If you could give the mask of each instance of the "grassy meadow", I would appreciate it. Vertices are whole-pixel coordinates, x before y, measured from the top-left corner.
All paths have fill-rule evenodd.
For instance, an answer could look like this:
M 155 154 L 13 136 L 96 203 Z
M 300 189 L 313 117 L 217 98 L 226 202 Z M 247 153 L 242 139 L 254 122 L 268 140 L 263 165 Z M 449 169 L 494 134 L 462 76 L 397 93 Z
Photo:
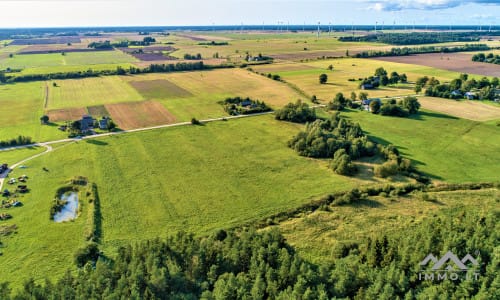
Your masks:
M 76 250 L 85 244 L 84 233 L 89 215 L 86 204 L 82 203 L 79 217 L 74 221 L 58 224 L 49 220 L 49 211 L 56 190 L 75 176 L 84 176 L 98 185 L 102 218 L 100 249 L 113 258 L 118 247 L 132 242 L 166 236 L 181 230 L 203 235 L 218 229 L 247 224 L 304 204 L 330 193 L 349 190 L 355 187 L 410 180 L 401 176 L 391 179 L 373 178 L 371 170 L 377 157 L 355 162 L 361 169 L 357 177 L 339 176 L 329 169 L 329 160 L 313 159 L 298 156 L 286 143 L 305 125 L 276 121 L 272 115 L 205 123 L 199 126 L 182 126 L 58 144 L 53 151 L 27 162 L 27 169 L 15 169 L 12 176 L 28 175 L 30 192 L 21 196 L 22 207 L 0 209 L 0 213 L 9 212 L 13 217 L 0 225 L 18 225 L 17 235 L 1 236 L 0 261 L 0 282 L 9 281 L 17 289 L 29 276 L 41 281 L 44 277 L 58 278 L 68 269 L 75 271 L 73 256 Z M 413 83 L 418 77 L 427 76 L 446 82 L 458 77 L 459 73 L 422 66 L 353 58 L 309 60 L 303 58 L 353 53 L 357 51 L 392 48 L 384 44 L 340 43 L 334 34 L 317 39 L 314 32 L 241 34 L 233 33 L 188 32 L 157 38 L 163 42 L 174 41 L 174 56 L 201 53 L 204 58 L 211 58 L 214 53 L 233 61 L 241 61 L 248 54 L 276 55 L 274 64 L 251 66 L 253 70 L 240 68 L 44 81 L 0 85 L 0 141 L 22 135 L 30 136 L 37 142 L 67 138 L 67 133 L 59 131 L 56 124 L 40 125 L 40 117 L 50 110 L 78 108 L 104 114 L 108 109 L 103 105 L 149 101 L 168 111 L 176 122 L 227 116 L 219 102 L 228 97 L 247 97 L 265 102 L 275 110 L 290 102 L 316 95 L 322 103 L 329 102 L 339 91 L 349 98 L 351 91 L 360 92 L 358 79 L 371 76 L 381 65 L 389 72 L 407 73 L 409 83 L 366 91 L 370 97 L 388 97 L 414 94 Z M 421 171 L 429 175 L 434 182 L 469 182 L 498 181 L 500 133 L 498 104 L 445 100 L 436 104 L 436 98 L 425 98 L 420 114 L 407 118 L 374 115 L 366 111 L 345 109 L 340 115 L 360 124 L 368 136 L 383 144 L 393 144 Z M 416 195 L 400 198 L 376 198 L 309 214 L 278 224 L 288 241 L 312 261 L 333 260 L 335 250 L 342 243 L 363 242 L 373 233 L 411 227 L 423 219 L 460 206 L 486 210 L 496 205 L 498 190 L 436 193 L 437 202 L 424 202 Z M 138 63 L 136 59 L 119 51 L 109 51 L 82 53 L 19 55 L 9 58 L 8 54 L 20 50 L 23 46 L 0 47 L 0 68 L 22 68 L 21 74 L 113 69 Z M 0 162 L 12 164 L 45 150 L 39 147 L 13 151 L 0 151 Z M 228 46 L 204 46 L 190 37 L 229 42 Z M 276 81 L 255 73 L 279 74 L 285 82 Z M 318 76 L 324 72 L 328 75 L 328 84 L 319 85 Z M 111 40 L 125 39 L 127 35 L 115 34 Z M 331 113 L 317 108 L 318 115 L 327 116 Z M 132 119 L 129 113 L 122 118 Z M 143 38 L 133 33 L 134 39 Z
M 408 84 L 402 84 L 392 85 L 364 91 L 368 93 L 369 97 L 389 97 L 405 95 L 414 95 L 414 82 L 419 78 L 425 76 L 434 77 L 442 82 L 448 82 L 455 78 L 459 77 L 460 73 L 425 66 L 388 62 L 384 62 L 373 59 L 344 58 L 340 59 L 323 60 L 303 62 L 285 62 L 268 65 L 252 66 L 252 69 L 260 73 L 265 73 L 278 74 L 286 81 L 297 86 L 309 95 L 316 95 L 319 100 L 328 102 L 334 97 L 336 93 L 342 92 L 345 96 L 349 97 L 351 92 L 364 92 L 359 87 L 359 80 L 374 75 L 375 70 L 380 67 L 384 67 L 389 74 L 394 71 L 400 74 L 405 73 L 408 78 Z M 329 81 L 325 84 L 319 84 L 318 78 L 321 73 L 327 74 Z M 469 75 L 470 78 L 479 79 L 484 76 L 477 75 Z M 328 70 L 329 65 L 333 65 L 333 71 Z
M 30 136 L 36 141 L 56 139 L 66 136 L 52 126 L 40 126 L 40 118 L 44 112 L 44 107 L 45 82 L 31 82 L 29 83 L 21 83 L 0 85 L 0 113 L 2 116 L 0 130 L 0 140 L 5 140 L 14 138 L 20 135 Z
M 342 114 L 359 123 L 364 130 L 378 141 L 384 143 L 393 143 L 403 155 L 411 159 L 419 170 L 427 173 L 437 181 L 458 182 L 481 181 L 496 181 L 500 172 L 500 159 L 497 154 L 500 143 L 500 126 L 468 120 L 430 111 L 422 110 L 417 116 L 408 118 L 400 118 L 387 116 L 375 115 L 365 111 L 351 111 Z
M 14 150 L 4 151 L 0 151 L 0 164 L 6 163 L 9 165 L 11 165 L 29 157 L 40 153 L 45 151 L 47 149 L 44 147 L 32 147 L 28 148 Z
M 496 188 L 487 190 L 443 192 L 429 193 L 436 201 L 423 201 L 418 194 L 411 195 L 404 197 L 396 197 L 386 198 L 378 196 L 348 205 L 330 207 L 330 211 L 316 211 L 310 214 L 283 222 L 278 225 L 289 243 L 295 247 L 303 257 L 315 262 L 322 262 L 329 261 L 333 263 L 341 251 L 343 245 L 355 243 L 362 245 L 367 243 L 368 238 L 378 236 L 382 233 L 389 234 L 396 231 L 409 230 L 416 226 L 426 218 L 431 218 L 442 213 L 462 208 L 466 208 L 468 212 L 477 211 L 485 212 L 498 205 L 500 193 Z
M 115 64 L 136 62 L 137 59 L 118 50 L 112 51 L 80 52 L 69 52 L 64 55 L 60 53 L 36 54 L 15 54 L 12 58 L 8 57 L 0 59 L 0 69 L 10 68 L 13 69 L 21 69 L 45 67 L 53 67 L 71 65 L 83 65 L 87 66 L 102 64 Z
M 303 97 L 285 84 L 271 80 L 242 69 L 223 69 L 200 72 L 185 72 L 166 74 L 149 74 L 127 77 L 131 84 L 146 83 L 143 87 L 138 88 L 140 93 L 148 100 L 157 100 L 164 104 L 167 109 L 176 116 L 178 121 L 188 121 L 193 117 L 200 119 L 219 117 L 228 115 L 217 102 L 229 97 L 241 96 L 263 101 L 275 109 L 289 102 Z M 148 85 L 146 81 L 158 81 L 161 85 L 169 87 L 167 92 L 157 85 Z
M 27 169 L 14 171 L 13 175 L 26 174 L 30 177 L 28 184 L 31 191 L 21 198 L 24 207 L 9 209 L 14 218 L 1 225 L 17 224 L 18 234 L 2 239 L 5 246 L 0 257 L 0 264 L 10 272 L 0 274 L 0 281 L 9 280 L 19 285 L 28 276 L 38 279 L 48 274 L 55 277 L 59 276 L 68 268 L 72 268 L 73 254 L 84 242 L 83 234 L 87 211 L 83 206 L 81 217 L 72 222 L 57 224 L 49 220 L 50 203 L 57 188 L 76 175 L 86 176 L 91 181 L 97 183 L 101 201 L 102 223 L 102 248 L 107 255 L 113 255 L 116 246 L 132 241 L 157 237 L 180 230 L 185 230 L 201 234 L 210 232 L 214 229 L 228 227 L 263 218 L 271 214 L 300 205 L 326 193 L 349 189 L 358 184 L 349 178 L 336 175 L 328 169 L 326 162 L 300 157 L 285 145 L 287 140 L 298 131 L 300 125 L 276 122 L 271 115 L 253 118 L 211 123 L 204 126 L 190 126 L 123 135 L 69 144 L 26 163 Z M 48 172 L 43 171 L 42 167 L 48 168 Z
M 112 103 L 136 101 L 144 100 L 140 94 L 124 80 L 124 77 L 116 76 L 104 76 L 100 77 L 93 77 L 81 79 L 72 79 L 58 80 L 48 83 L 49 93 L 47 109 L 52 109 L 76 107 L 82 107 Z M 55 82 L 57 86 L 52 85 Z

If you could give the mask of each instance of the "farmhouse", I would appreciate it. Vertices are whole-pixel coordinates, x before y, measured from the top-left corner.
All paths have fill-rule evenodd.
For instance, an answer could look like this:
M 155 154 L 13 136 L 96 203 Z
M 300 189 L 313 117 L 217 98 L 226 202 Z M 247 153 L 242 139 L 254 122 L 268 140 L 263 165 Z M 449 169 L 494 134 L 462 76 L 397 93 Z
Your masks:
M 374 85 L 370 83 L 365 83 L 361 85 L 361 89 L 363 90 L 374 89 Z
M 362 104 L 364 108 L 366 111 L 370 111 L 370 103 L 374 101 L 381 103 L 381 102 L 380 98 L 369 98 L 371 99 L 362 100 Z
M 466 92 L 464 96 L 469 100 L 472 100 L 476 98 L 476 94 L 472 92 Z
M 496 102 L 500 102 L 500 89 L 495 89 L 494 92 L 495 98 L 494 96 L 494 101 Z
M 461 91 L 457 90 L 453 90 L 451 93 L 451 96 L 456 97 L 462 97 L 462 95 Z
M 86 132 L 92 129 L 93 129 L 94 121 L 94 119 L 89 115 L 84 115 L 81 120 L 80 123 L 80 129 L 82 132 Z
M 99 122 L 99 129 L 104 130 L 108 129 L 109 122 L 109 118 L 107 117 L 102 117 L 101 121 L 100 119 Z

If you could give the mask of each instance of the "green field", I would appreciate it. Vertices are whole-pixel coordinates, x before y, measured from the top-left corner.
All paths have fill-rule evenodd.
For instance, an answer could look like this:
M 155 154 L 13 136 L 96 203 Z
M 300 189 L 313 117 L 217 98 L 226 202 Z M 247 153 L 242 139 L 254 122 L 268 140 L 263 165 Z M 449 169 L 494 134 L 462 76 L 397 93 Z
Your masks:
M 145 98 L 160 101 L 170 112 L 176 116 L 178 121 L 188 121 L 193 117 L 200 119 L 219 117 L 227 114 L 217 102 L 229 97 L 241 96 L 263 101 L 274 108 L 280 107 L 291 101 L 302 98 L 298 93 L 284 84 L 252 73 L 241 69 L 224 69 L 220 70 L 197 72 L 186 72 L 167 74 L 149 74 L 125 78 L 134 82 L 166 80 L 164 85 L 171 87 L 169 92 L 167 93 L 157 86 L 147 86 L 141 91 Z
M 54 150 L 25 163 L 27 169 L 14 169 L 12 177 L 28 174 L 29 193 L 20 196 L 23 207 L 0 208 L 0 212 L 14 216 L 0 225 L 18 225 L 17 234 L 0 237 L 0 283 L 9 280 L 14 288 L 20 288 L 24 280 L 31 277 L 41 283 L 45 277 L 60 278 L 68 268 L 75 272 L 74 253 L 86 243 L 84 236 L 89 216 L 88 203 L 81 201 L 81 213 L 75 221 L 57 224 L 49 219 L 49 211 L 56 190 L 74 176 L 84 176 L 97 185 L 102 225 L 98 248 L 111 258 L 116 257 L 118 246 L 186 231 L 202 237 L 219 229 L 265 222 L 270 225 L 272 215 L 294 209 L 329 194 L 362 186 L 415 181 L 401 174 L 387 179 L 373 177 L 372 167 L 382 159 L 378 155 L 354 162 L 360 170 L 355 177 L 338 176 L 329 167 L 330 160 L 301 157 L 286 145 L 305 125 L 275 121 L 273 114 L 203 124 L 199 126 L 187 125 L 80 140 L 54 145 Z M 65 139 L 69 133 L 58 130 L 58 124 L 40 125 L 40 117 L 50 111 L 55 115 L 69 113 L 55 110 L 74 108 L 75 116 L 90 111 L 96 117 L 109 114 L 114 107 L 115 120 L 133 121 L 134 107 L 120 110 L 110 104 L 152 101 L 151 116 L 165 108 L 172 123 L 228 116 L 218 102 L 228 97 L 247 97 L 264 102 L 275 110 L 299 99 L 309 103 L 313 94 L 324 104 L 341 92 L 348 98 L 353 90 L 359 95 L 359 79 L 373 75 L 377 67 L 406 74 L 410 82 L 366 91 L 370 97 L 387 97 L 412 95 L 416 78 L 427 76 L 446 82 L 458 77 L 459 73 L 422 66 L 353 58 L 315 59 L 323 55 L 343 56 L 348 48 L 351 54 L 357 51 L 389 49 L 389 45 L 362 43 L 342 43 L 337 40 L 338 34 L 316 38 L 313 32 L 280 33 L 179 32 L 157 38 L 163 42 L 175 42 L 175 56 L 200 53 L 206 59 L 216 53 L 232 62 L 242 62 L 247 53 L 277 56 L 272 64 L 188 72 L 156 73 L 32 82 L 0 85 L 0 140 L 8 140 L 19 135 L 30 136 L 37 142 Z M 382 144 L 394 144 L 403 156 L 412 160 L 414 166 L 437 183 L 496 182 L 500 173 L 500 128 L 497 115 L 490 110 L 499 104 L 445 100 L 434 98 L 420 98 L 428 101 L 418 114 L 405 118 L 376 115 L 361 110 L 345 109 L 341 116 L 358 123 L 370 138 Z M 284 233 L 287 240 L 306 258 L 313 262 L 328 261 L 333 263 L 340 244 L 352 242 L 362 244 L 372 235 L 410 229 L 423 220 L 457 208 L 485 211 L 497 206 L 499 195 L 496 189 L 434 193 L 438 202 L 421 201 L 421 195 L 387 198 L 377 196 L 357 203 L 302 213 L 277 225 Z M 17 55 L 7 57 L 25 46 L 0 46 L 0 70 L 5 68 L 24 69 L 18 75 L 109 69 L 147 64 L 119 51 L 55 54 Z M 0 151 L 0 163 L 12 164 L 44 151 L 43 146 L 19 150 Z M 141 39 L 136 33 L 111 34 L 110 40 Z M 205 46 L 193 38 L 229 42 L 228 46 Z M 329 117 L 332 113 L 316 107 L 318 117 Z M 328 84 L 319 84 L 318 78 L 323 72 L 328 75 Z M 283 82 L 267 78 L 268 73 L 281 75 Z M 149 119 L 138 112 L 138 118 Z
M 348 178 L 336 175 L 328 169 L 325 162 L 299 157 L 290 149 L 286 147 L 286 142 L 298 129 L 298 125 L 276 122 L 269 116 L 232 121 L 211 123 L 204 126 L 193 126 L 130 134 L 91 141 L 82 141 L 68 145 L 27 163 L 28 168 L 21 171 L 16 170 L 13 175 L 26 174 L 30 177 L 28 182 L 31 192 L 22 198 L 23 207 L 9 210 L 14 218 L 2 224 L 18 224 L 18 234 L 2 240 L 5 244 L 0 262 L 9 272 L 0 274 L 0 281 L 9 280 L 17 284 L 29 276 L 39 279 L 48 274 L 59 276 L 68 268 L 72 267 L 73 252 L 84 243 L 83 233 L 86 217 L 86 209 L 76 221 L 63 224 L 55 224 L 49 220 L 49 206 L 56 189 L 73 176 L 82 175 L 97 183 L 101 200 L 103 250 L 112 255 L 117 246 L 130 241 L 158 237 L 180 230 L 207 233 L 217 228 L 233 226 L 259 219 L 306 202 L 325 193 L 352 188 L 355 183 Z M 50 172 L 41 171 L 45 166 Z
M 424 110 L 418 116 L 410 118 L 402 118 L 374 115 L 365 111 L 353 111 L 343 114 L 354 121 L 359 122 L 363 130 L 380 142 L 394 144 L 403 155 L 413 160 L 418 169 L 425 172 L 438 181 L 458 182 L 481 181 L 496 181 L 500 172 L 500 159 L 497 154 L 500 143 L 500 127 L 479 122 L 461 119 L 455 117 Z
M 0 60 L 0 69 L 10 68 L 13 69 L 24 69 L 45 67 L 68 66 L 83 65 L 87 66 L 87 70 L 91 65 L 106 64 L 111 64 L 130 63 L 138 61 L 133 57 L 120 51 L 116 50 L 114 51 L 79 52 L 69 52 L 64 55 L 59 53 L 41 54 L 31 54 L 15 55 L 11 58 L 7 57 Z
M 383 233 L 388 235 L 395 232 L 410 230 L 414 228 L 426 218 L 431 218 L 442 213 L 456 210 L 460 208 L 465 208 L 467 212 L 477 211 L 486 212 L 496 205 L 500 192 L 495 189 L 476 191 L 463 191 L 430 193 L 431 197 L 436 197 L 437 202 L 422 201 L 418 195 L 386 198 L 378 196 L 351 205 L 339 206 L 332 206 L 330 211 L 319 211 L 283 222 L 279 226 L 289 243 L 298 249 L 302 256 L 312 261 L 321 263 L 327 261 L 335 262 L 342 245 L 357 243 L 364 246 L 369 238 L 373 238 Z
M 79 65 L 67 65 L 49 66 L 28 68 L 16 73 L 12 73 L 13 76 L 17 76 L 37 74 L 52 74 L 62 72 L 84 72 L 90 69 L 94 71 L 116 70 L 117 67 L 121 67 L 125 69 L 135 65 L 131 63 L 106 63 L 102 64 L 87 65 L 85 64 Z
M 23 83 L 0 85 L 0 113 L 2 116 L 0 130 L 0 140 L 4 140 L 14 138 L 20 135 L 30 136 L 36 141 L 49 140 L 65 137 L 65 135 L 52 126 L 40 126 L 40 118 L 44 112 L 43 104 L 45 84 L 44 82 L 33 82 L 29 83 Z
M 103 76 L 103 77 L 79 79 L 73 79 L 59 80 L 55 81 L 58 86 L 53 86 L 53 82 L 49 82 L 49 96 L 47 109 L 51 109 L 75 107 L 81 107 L 111 103 L 126 102 L 143 100 L 143 97 L 124 80 L 124 77 L 114 76 Z
M 63 138 L 68 136 L 53 126 L 41 126 L 39 118 L 48 110 L 67 108 L 79 108 L 113 103 L 132 102 L 146 100 L 156 100 L 160 102 L 176 117 L 177 121 L 189 121 L 193 117 L 200 119 L 219 117 L 228 115 L 217 102 L 229 97 L 239 96 L 244 97 L 251 97 L 265 102 L 275 108 L 302 97 L 285 84 L 263 77 L 242 69 L 223 69 L 219 70 L 198 72 L 184 72 L 168 74 L 150 74 L 131 76 L 106 76 L 94 78 L 71 79 L 42 82 L 21 83 L 0 85 L 0 113 L 7 117 L 3 118 L 4 125 L 0 129 L 0 139 L 8 139 L 21 135 L 28 135 L 38 142 Z M 45 108 L 46 89 L 48 89 L 48 100 Z M 133 87 L 137 83 L 142 86 Z
M 29 148 L 21 149 L 5 151 L 0 151 L 0 164 L 6 163 L 9 165 L 22 161 L 24 159 L 42 152 L 46 150 L 46 148 L 42 147 L 31 147 Z

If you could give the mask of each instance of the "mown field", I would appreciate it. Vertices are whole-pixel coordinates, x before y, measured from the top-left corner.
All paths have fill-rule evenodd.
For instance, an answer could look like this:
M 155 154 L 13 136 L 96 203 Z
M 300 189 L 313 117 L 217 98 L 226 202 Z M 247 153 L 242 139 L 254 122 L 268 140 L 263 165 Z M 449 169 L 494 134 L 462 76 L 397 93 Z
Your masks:
M 345 58 L 343 59 L 337 59 L 302 62 L 288 62 L 257 66 L 252 67 L 256 72 L 263 73 L 279 74 L 285 80 L 297 86 L 309 95 L 315 95 L 322 101 L 331 101 L 337 92 L 342 92 L 345 96 L 349 97 L 351 92 L 367 92 L 370 97 L 389 97 L 415 94 L 414 89 L 414 83 L 416 79 L 425 76 L 434 77 L 442 82 L 448 82 L 460 75 L 460 73 L 424 66 L 408 64 L 388 62 L 384 62 L 373 59 L 365 59 Z M 384 67 L 389 74 L 394 71 L 400 74 L 405 73 L 408 78 L 408 84 L 400 84 L 392 86 L 380 87 L 376 89 L 363 91 L 359 87 L 359 80 L 374 75 L 375 70 L 380 67 Z M 323 73 L 327 74 L 329 81 L 325 84 L 319 84 L 319 75 Z M 480 79 L 482 75 L 471 75 L 470 78 Z M 328 68 L 331 64 L 333 68 L 332 72 Z
M 31 156 L 35 155 L 42 152 L 46 150 L 46 148 L 42 147 L 31 147 L 29 148 L 20 149 L 14 150 L 4 151 L 0 151 L 0 164 L 6 163 L 9 165 L 11 165 Z
M 242 69 L 224 69 L 220 70 L 197 72 L 186 72 L 167 74 L 150 74 L 131 76 L 106 76 L 95 78 L 73 79 L 39 82 L 8 84 L 0 86 L 0 111 L 4 116 L 3 125 L 0 129 L 0 139 L 8 139 L 21 135 L 28 135 L 38 142 L 63 138 L 67 136 L 52 126 L 40 126 L 40 118 L 46 111 L 51 116 L 59 116 L 54 121 L 70 120 L 76 115 L 86 112 L 88 108 L 103 105 L 129 103 L 136 106 L 142 101 L 153 100 L 164 106 L 170 115 L 168 123 L 174 120 L 181 122 L 190 120 L 194 117 L 202 119 L 226 116 L 227 114 L 217 102 L 233 96 L 249 97 L 263 101 L 275 108 L 300 98 L 299 94 L 285 84 L 271 80 Z M 147 126 L 160 124 L 155 120 L 149 125 L 146 117 L 138 115 L 144 121 L 130 122 Z M 61 110 L 67 111 L 68 119 Z
M 229 97 L 241 96 L 263 101 L 274 108 L 280 107 L 291 101 L 302 98 L 298 93 L 283 83 L 271 80 L 242 69 L 224 69 L 220 70 L 197 72 L 187 72 L 167 74 L 150 74 L 126 77 L 127 81 L 139 91 L 145 99 L 159 101 L 180 121 L 189 121 L 193 117 L 200 119 L 219 117 L 227 114 L 217 102 Z
M 31 136 L 36 141 L 55 139 L 65 137 L 62 133 L 52 126 L 40 126 L 40 118 L 44 112 L 43 104 L 45 89 L 45 82 L 32 82 L 30 83 L 8 84 L 0 85 L 0 113 L 2 117 L 0 121 L 0 140 L 5 140 L 17 137 L 19 135 Z
M 410 231 L 425 219 L 434 217 L 443 213 L 465 208 L 469 214 L 475 211 L 486 212 L 497 206 L 500 193 L 496 188 L 491 190 L 469 191 L 439 192 L 429 193 L 436 201 L 423 201 L 420 194 L 416 194 L 404 197 L 392 197 L 388 198 L 377 196 L 351 204 L 342 206 L 331 206 L 329 211 L 316 211 L 310 214 L 283 222 L 278 225 L 289 243 L 298 249 L 299 253 L 309 260 L 320 263 L 328 261 L 333 263 L 340 254 L 344 245 L 351 245 L 355 243 L 365 246 L 369 238 L 374 239 L 384 233 L 388 235 L 395 232 Z M 423 257 L 428 253 L 420 253 Z
M 459 101 L 440 98 L 428 97 L 419 97 L 419 101 L 423 108 L 466 119 L 477 121 L 488 121 L 500 119 L 500 106 L 496 105 L 490 101 L 464 100 Z
M 50 67 L 72 65 L 84 65 L 86 66 L 102 64 L 108 64 L 129 63 L 137 61 L 136 59 L 129 55 L 127 55 L 120 51 L 116 50 L 114 51 L 80 52 L 70 52 L 63 55 L 59 53 L 43 54 L 27 54 L 21 55 L 15 54 L 12 58 L 8 57 L 0 59 L 0 69 L 10 68 L 13 69 L 20 69 L 46 67 Z
M 203 235 L 218 229 L 248 224 L 296 207 L 333 192 L 344 191 L 364 185 L 385 184 L 389 180 L 372 178 L 373 158 L 357 163 L 362 171 L 354 178 L 336 175 L 328 167 L 329 161 L 300 157 L 287 146 L 287 141 L 304 126 L 275 120 L 272 115 L 126 134 L 67 143 L 51 152 L 26 163 L 27 169 L 16 169 L 12 176 L 28 175 L 29 193 L 21 197 L 22 207 L 0 210 L 12 214 L 13 219 L 1 222 L 0 226 L 17 224 L 17 234 L 1 238 L 0 282 L 9 281 L 18 289 L 26 278 L 59 278 L 68 269 L 75 271 L 73 255 L 77 249 L 85 244 L 84 235 L 88 217 L 87 204 L 81 203 L 81 213 L 75 221 L 57 224 L 49 220 L 49 210 L 56 190 L 74 176 L 84 176 L 98 185 L 102 218 L 100 249 L 112 259 L 118 247 L 132 242 L 166 236 L 181 230 Z M 406 73 L 410 83 L 367 91 L 370 97 L 387 97 L 414 94 L 412 82 L 423 76 L 434 76 L 442 82 L 458 77 L 459 73 L 423 66 L 373 60 L 348 58 L 299 62 L 303 57 L 346 53 L 389 46 L 378 44 L 340 43 L 333 36 L 316 39 L 313 33 L 282 34 L 217 34 L 212 39 L 230 42 L 229 46 L 201 46 L 198 39 L 212 40 L 211 33 L 193 33 L 189 36 L 171 35 L 161 41 L 175 41 L 176 55 L 201 53 L 206 58 L 216 53 L 237 61 L 249 54 L 276 55 L 277 63 L 252 67 L 253 71 L 240 68 L 205 71 L 88 78 L 0 85 L 0 140 L 27 135 L 39 142 L 67 137 L 54 124 L 42 126 L 38 118 L 49 110 L 58 115 L 78 116 L 89 111 L 99 116 L 109 112 L 122 129 L 185 121 L 221 117 L 227 114 L 217 102 L 228 97 L 241 96 L 263 101 L 275 109 L 300 98 L 316 95 L 322 103 L 330 101 L 339 91 L 349 98 L 351 91 L 360 92 L 358 79 L 373 75 L 375 69 L 382 66 L 389 72 Z M 359 124 L 370 137 L 383 144 L 393 143 L 418 169 L 431 177 L 434 182 L 470 182 L 497 181 L 500 173 L 500 126 L 496 126 L 498 105 L 465 101 L 461 102 L 423 98 L 421 114 L 408 118 L 387 117 L 356 110 L 345 110 L 341 115 Z M 434 214 L 459 207 L 487 210 L 496 205 L 498 190 L 483 191 L 436 193 L 437 202 L 426 202 L 415 196 L 388 199 L 380 197 L 341 207 L 331 207 L 331 212 L 319 211 L 279 224 L 287 240 L 312 261 L 332 260 L 340 244 L 363 241 L 376 232 L 406 229 Z M 136 63 L 132 56 L 117 52 L 17 55 L 8 59 L 8 47 L 0 48 L 0 70 L 13 62 L 27 73 L 113 68 Z M 45 150 L 40 148 L 0 152 L 0 163 L 13 163 Z M 274 81 L 254 72 L 278 74 L 287 82 Z M 318 78 L 321 73 L 328 73 L 328 83 L 320 86 Z M 330 115 L 318 107 L 318 116 Z M 399 175 L 394 181 L 411 181 Z M 123 39 L 127 36 L 116 35 L 114 40 Z
M 377 140 L 384 143 L 393 143 L 403 155 L 411 159 L 420 170 L 427 173 L 437 181 L 459 182 L 480 181 L 496 181 L 500 172 L 500 159 L 497 154 L 500 143 L 500 126 L 463 119 L 452 116 L 425 110 L 421 110 L 418 116 L 407 118 L 403 118 L 375 115 L 365 111 L 350 111 L 343 114 L 347 117 L 360 124 L 363 129 Z
M 59 80 L 48 82 L 48 96 L 47 109 L 69 108 L 74 107 L 76 108 L 111 103 L 138 101 L 144 100 L 136 90 L 126 83 L 124 77 L 116 76 L 103 76 L 92 78 Z M 55 81 L 56 86 L 52 85 Z
M 18 234 L 2 239 L 6 247 L 1 249 L 0 264 L 10 271 L 0 273 L 0 281 L 8 280 L 18 284 L 31 275 L 37 279 L 47 275 L 58 277 L 68 268 L 72 268 L 73 254 L 84 242 L 83 234 L 87 212 L 84 206 L 81 215 L 76 221 L 63 224 L 56 224 L 49 220 L 49 207 L 56 189 L 72 176 L 81 175 L 98 184 L 101 201 L 103 249 L 107 255 L 113 255 L 116 247 L 127 242 L 167 235 L 178 230 L 185 230 L 203 234 L 218 228 L 228 227 L 263 218 L 268 215 L 299 205 L 326 193 L 351 188 L 356 184 L 348 178 L 336 175 L 327 168 L 326 163 L 297 156 L 292 150 L 286 147 L 286 141 L 298 131 L 299 125 L 276 122 L 270 115 L 254 118 L 138 133 L 70 144 L 27 163 L 28 169 L 14 171 L 13 175 L 26 174 L 30 177 L 28 184 L 30 193 L 22 197 L 23 207 L 9 209 L 14 218 L 1 225 L 18 224 Z M 43 171 L 42 166 L 50 171 Z

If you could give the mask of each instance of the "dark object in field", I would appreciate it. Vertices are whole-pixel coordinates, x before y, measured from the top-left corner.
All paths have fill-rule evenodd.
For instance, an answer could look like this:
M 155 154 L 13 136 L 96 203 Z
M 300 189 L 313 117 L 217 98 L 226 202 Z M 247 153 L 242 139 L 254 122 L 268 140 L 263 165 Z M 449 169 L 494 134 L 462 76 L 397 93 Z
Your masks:
M 9 214 L 3 213 L 1 214 L 0 215 L 0 220 L 7 220 L 12 218 L 13 217 Z
M 50 172 L 49 171 L 46 167 L 43 167 L 42 170 L 46 172 Z
M 19 185 L 16 190 L 16 192 L 22 193 L 26 193 L 30 190 L 27 187 L 27 185 Z

